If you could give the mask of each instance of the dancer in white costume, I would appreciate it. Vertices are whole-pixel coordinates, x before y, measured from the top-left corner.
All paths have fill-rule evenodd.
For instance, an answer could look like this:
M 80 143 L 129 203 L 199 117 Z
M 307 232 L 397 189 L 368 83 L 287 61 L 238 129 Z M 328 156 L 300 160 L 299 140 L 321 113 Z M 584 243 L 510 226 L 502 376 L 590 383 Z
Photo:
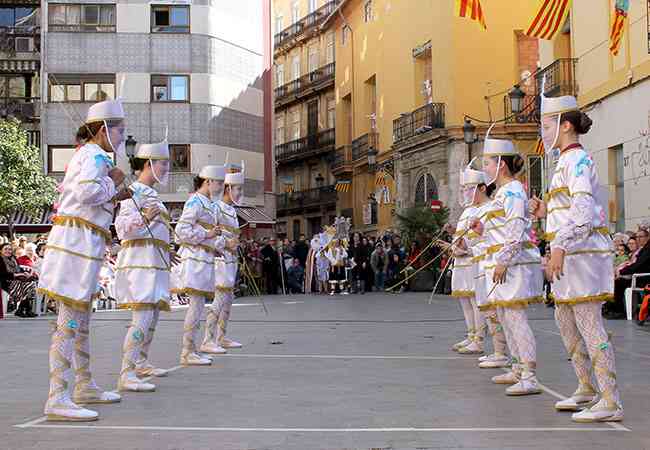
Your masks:
M 603 323 L 601 312 L 602 302 L 613 299 L 614 285 L 613 260 L 613 246 L 610 238 L 603 206 L 596 200 L 599 184 L 594 162 L 580 144 L 577 136 L 588 132 L 593 122 L 579 110 L 576 99 L 572 97 L 547 98 L 542 96 L 542 135 L 547 154 L 559 148 L 559 159 L 555 167 L 546 203 L 534 198 L 530 205 L 531 213 L 540 218 L 546 217 L 547 239 L 551 241 L 551 255 L 546 274 L 552 282 L 552 292 L 556 307 L 556 320 L 565 346 L 571 357 L 578 380 L 578 389 L 569 399 L 556 403 L 556 409 L 566 411 L 582 411 L 572 414 L 573 421 L 580 422 L 621 421 L 624 415 L 617 383 L 614 351 Z M 586 407 L 598 397 L 592 381 L 592 368 L 602 397 L 594 406 Z
M 339 293 L 344 294 L 348 294 L 345 290 L 346 277 L 345 274 L 345 262 L 348 257 L 348 254 L 346 250 L 341 244 L 340 239 L 333 239 L 331 245 L 325 252 L 325 255 L 330 263 L 330 268 L 329 281 L 331 290 L 330 293 L 331 296 L 335 295 L 337 284 L 339 288 Z
M 51 230 L 39 282 L 39 293 L 58 302 L 59 311 L 50 349 L 50 392 L 44 411 L 49 420 L 74 421 L 89 421 L 98 419 L 98 413 L 78 406 L 85 403 L 112 403 L 121 401 L 119 395 L 101 390 L 93 380 L 90 369 L 90 353 L 89 330 L 92 301 L 98 290 L 99 273 L 103 263 L 106 247 L 111 241 L 110 227 L 116 202 L 129 197 L 128 190 L 116 191 L 124 179 L 124 173 L 115 166 L 107 151 L 118 152 L 124 157 L 125 117 L 120 100 L 96 103 L 89 108 L 86 121 L 77 134 L 78 141 L 83 144 L 72 157 L 62 184 L 62 190 L 59 200 L 60 205 Z
M 222 245 L 217 248 L 218 255 L 215 261 L 215 294 L 210 313 L 212 315 L 209 325 L 210 340 L 203 343 L 219 347 L 219 352 L 224 353 L 229 349 L 241 348 L 242 344 L 226 337 L 227 327 L 234 298 L 234 288 L 237 277 L 238 268 L 239 226 L 236 210 L 233 205 L 241 205 L 244 198 L 245 167 L 243 160 L 241 170 L 229 168 L 225 176 L 223 200 L 216 203 L 216 209 L 218 226 L 225 239 Z
M 157 183 L 167 185 L 169 170 L 169 149 L 166 141 L 158 144 L 144 144 L 139 147 L 134 157 L 130 158 L 131 169 L 139 178 L 129 188 L 132 192 L 132 198 L 122 201 L 114 226 L 121 241 L 121 249 L 117 256 L 115 286 L 119 309 L 128 309 L 132 311 L 132 320 L 124 340 L 122 367 L 117 387 L 122 391 L 151 392 L 156 388 L 154 384 L 144 382 L 140 379 L 149 376 L 167 376 L 167 371 L 155 367 L 148 362 L 148 353 L 159 318 L 160 311 L 170 311 L 169 283 L 171 258 L 170 249 L 170 215 L 153 187 Z
M 483 341 L 484 329 L 478 330 L 484 323 L 484 319 L 477 323 L 478 315 L 483 316 L 473 306 L 475 294 L 474 286 L 476 275 L 476 267 L 472 260 L 473 255 L 468 246 L 467 236 L 471 218 L 476 217 L 476 207 L 472 205 L 472 200 L 465 202 L 461 193 L 459 197 L 459 203 L 465 208 L 459 217 L 454 237 L 455 244 L 453 248 L 454 264 L 452 272 L 452 289 L 451 296 L 459 300 L 464 316 L 467 329 L 466 338 L 452 346 L 452 350 L 465 354 L 483 354 Z M 461 170 L 461 192 L 464 185 L 464 174 Z
M 180 246 L 180 263 L 175 269 L 177 284 L 171 292 L 189 296 L 190 302 L 185 318 L 180 361 L 182 365 L 210 365 L 212 360 L 199 354 L 199 350 L 207 353 L 219 353 L 219 349 L 205 343 L 199 348 L 200 322 L 207 298 L 212 300 L 214 289 L 214 259 L 216 255 L 215 244 L 223 240 L 217 227 L 215 201 L 222 194 L 225 171 L 222 166 L 204 166 L 194 181 L 195 192 L 186 203 L 175 230 L 177 242 Z M 207 333 L 210 321 L 210 315 L 208 315 Z
M 507 343 L 513 358 L 512 370 L 506 374 L 493 377 L 493 382 L 500 384 L 514 384 L 505 390 L 507 395 L 527 395 L 541 393 L 536 377 L 536 345 L 534 336 L 528 322 L 526 311 L 528 304 L 542 301 L 542 277 L 540 253 L 530 238 L 531 226 L 528 210 L 528 200 L 523 185 L 513 177 L 522 170 L 524 163 L 511 141 L 485 138 L 483 158 L 484 169 L 489 179 L 488 184 L 496 183 L 497 191 L 494 198 L 487 207 L 487 214 L 479 221 L 473 221 L 473 229 L 480 234 L 486 233 L 488 247 L 487 251 L 486 278 L 487 303 L 484 308 L 495 307 L 506 336 Z
M 487 238 L 471 230 L 467 235 L 467 243 L 472 252 L 472 262 L 475 267 L 474 291 L 475 295 L 472 301 L 472 307 L 474 311 L 475 323 L 479 323 L 480 327 L 484 327 L 484 321 L 487 321 L 487 328 L 492 338 L 494 353 L 479 358 L 479 368 L 498 368 L 507 366 L 509 359 L 505 354 L 506 342 L 503 328 L 499 322 L 495 308 L 487 306 L 486 295 L 485 271 L 487 251 Z M 461 183 L 463 187 L 461 194 L 465 204 L 472 204 L 475 208 L 476 217 L 480 217 L 487 212 L 490 200 L 489 194 L 494 186 L 487 186 L 487 178 L 483 172 L 472 169 L 470 163 L 463 173 L 461 179 Z

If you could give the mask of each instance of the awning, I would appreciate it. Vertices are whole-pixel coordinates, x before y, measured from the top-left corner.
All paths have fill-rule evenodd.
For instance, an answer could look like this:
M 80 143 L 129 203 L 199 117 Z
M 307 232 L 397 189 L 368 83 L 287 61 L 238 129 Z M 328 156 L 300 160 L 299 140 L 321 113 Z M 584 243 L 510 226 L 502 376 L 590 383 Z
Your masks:
M 250 224 L 260 225 L 264 226 L 265 225 L 270 226 L 277 223 L 260 208 L 249 206 L 236 206 L 235 208 L 237 212 L 238 217 L 240 221 L 240 229 Z
M 52 225 L 52 221 L 53 211 L 48 208 L 35 215 L 28 214 L 22 211 L 16 212 L 12 215 L 12 221 L 15 233 L 48 233 Z M 0 232 L 4 233 L 8 233 L 8 225 L 6 220 L 0 219 Z

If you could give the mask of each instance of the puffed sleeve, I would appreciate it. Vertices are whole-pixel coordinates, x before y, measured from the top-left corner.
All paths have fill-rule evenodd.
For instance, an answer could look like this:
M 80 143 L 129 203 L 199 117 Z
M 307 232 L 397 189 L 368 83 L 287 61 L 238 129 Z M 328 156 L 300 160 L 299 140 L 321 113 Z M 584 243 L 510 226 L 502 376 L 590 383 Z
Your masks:
M 203 228 L 198 222 L 200 213 L 203 207 L 199 199 L 193 198 L 186 203 L 181 216 L 175 228 L 175 233 L 179 244 L 184 243 L 195 245 L 199 244 L 207 238 L 208 231 Z
M 115 220 L 115 226 L 118 238 L 122 240 L 127 239 L 135 239 L 147 236 L 147 231 L 142 216 L 138 210 L 135 203 L 132 199 L 127 199 L 120 202 L 120 211 Z
M 594 167 L 593 162 L 587 153 L 583 152 L 575 163 L 567 165 L 565 173 L 571 199 L 568 220 L 557 232 L 555 237 L 551 244 L 551 248 L 558 248 L 569 251 L 586 240 L 591 233 L 596 206 L 593 195 L 592 178 Z
M 112 179 L 108 177 L 108 173 L 113 167 L 112 161 L 104 154 L 98 153 L 94 155 L 83 155 L 80 159 L 80 171 L 77 183 L 76 196 L 80 203 L 95 206 L 102 205 L 111 201 L 116 194 L 116 189 Z
M 527 200 L 524 193 L 517 191 L 506 191 L 504 203 L 505 218 L 504 233 L 506 239 L 503 246 L 495 255 L 495 259 L 498 264 L 508 267 L 515 259 L 522 249 L 526 231 L 530 221 L 527 217 Z

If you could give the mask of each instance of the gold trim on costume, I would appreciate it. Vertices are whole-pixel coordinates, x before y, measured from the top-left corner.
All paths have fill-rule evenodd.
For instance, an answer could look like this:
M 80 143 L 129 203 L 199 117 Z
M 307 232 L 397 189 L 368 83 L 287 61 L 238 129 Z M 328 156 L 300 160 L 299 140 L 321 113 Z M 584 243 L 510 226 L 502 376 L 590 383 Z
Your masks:
M 73 216 L 63 216 L 59 215 L 59 216 L 54 217 L 52 221 L 53 225 L 75 227 L 84 228 L 88 229 L 97 234 L 101 236 L 106 240 L 107 244 L 111 244 L 112 237 L 111 232 L 85 219 L 79 217 Z
M 210 223 L 199 220 L 196 223 L 208 231 L 213 229 L 215 225 Z
M 486 259 L 487 255 L 485 254 L 483 254 L 472 258 L 472 263 L 475 264 L 480 262 Z
M 499 210 L 490 211 L 486 214 L 485 218 L 486 220 L 490 220 L 494 218 L 505 217 L 505 212 L 504 208 Z
M 170 293 L 179 295 L 200 296 L 207 298 L 212 298 L 214 295 L 214 293 L 209 291 L 204 291 L 192 288 L 175 288 L 170 290 Z
M 225 292 L 232 292 L 234 291 L 234 287 L 216 286 L 215 289 L 216 291 Z
M 208 261 L 193 257 L 189 256 L 184 256 L 186 257 L 181 257 L 180 260 L 182 262 L 188 260 L 210 265 L 214 265 L 214 260 L 212 261 Z
M 92 300 L 99 297 L 99 293 L 94 294 L 89 301 L 79 300 L 73 299 L 69 297 L 58 294 L 43 288 L 37 288 L 37 293 L 52 299 L 58 302 L 62 303 L 71 308 L 81 312 L 87 312 L 91 310 L 92 306 Z
M 155 303 L 134 302 L 118 304 L 118 309 L 126 309 L 134 311 L 149 310 L 153 310 L 158 309 L 161 311 L 171 311 L 169 304 L 169 300 L 164 300 L 162 299 Z
M 474 291 L 464 290 L 458 290 L 456 291 L 452 291 L 451 296 L 451 297 L 458 298 L 470 298 L 475 296 L 475 292 Z
M 54 250 L 70 254 L 74 256 L 80 257 L 86 259 L 94 261 L 103 262 L 105 258 L 93 257 L 89 256 L 70 250 L 57 246 L 49 244 L 44 248 Z
M 219 224 L 218 227 L 233 234 L 238 235 L 242 232 L 241 231 L 239 228 L 223 224 Z
M 544 300 L 542 296 L 535 296 L 529 298 L 523 299 L 503 300 L 489 301 L 489 303 L 483 306 L 479 306 L 479 311 L 485 311 L 492 308 L 497 307 L 507 308 L 514 309 L 525 309 L 528 305 L 538 303 L 542 303 Z
M 598 228 L 593 228 L 590 234 L 590 236 L 593 234 L 598 233 L 604 236 L 608 236 L 609 234 L 609 229 L 606 227 L 596 227 Z M 543 239 L 550 242 L 554 240 L 556 236 L 557 232 L 548 232 L 543 234 Z
M 567 210 L 571 208 L 570 204 L 569 206 L 560 206 L 549 209 L 547 213 L 549 215 L 557 211 L 562 210 Z
M 544 200 L 547 201 L 551 200 L 554 197 L 559 195 L 563 193 L 567 195 L 568 196 L 570 196 L 570 191 L 568 187 L 564 186 L 563 187 L 559 187 L 551 190 L 547 193 L 544 196 Z
M 502 248 L 503 248 L 504 244 L 496 244 L 487 248 L 487 255 L 491 255 L 496 253 Z M 533 243 L 529 241 L 526 241 L 522 243 L 522 248 L 525 249 L 533 249 L 537 247 L 533 244 Z
M 554 295 L 554 302 L 559 305 L 559 304 L 572 305 L 583 303 L 592 302 L 610 302 L 614 301 L 614 293 L 603 293 L 603 294 L 581 297 L 577 297 L 566 299 L 558 299 Z
M 541 261 L 530 261 L 526 262 L 522 262 L 514 264 L 507 266 L 507 268 L 526 265 L 535 265 L 540 264 L 541 266 Z M 497 265 L 487 265 L 482 269 L 487 270 L 494 269 Z
M 138 239 L 132 239 L 126 240 L 121 242 L 121 248 L 130 248 L 139 247 L 152 246 L 157 247 L 169 251 L 170 249 L 170 244 L 163 240 L 151 238 L 142 238 Z
M 191 250 L 192 249 L 201 249 L 213 255 L 216 255 L 216 249 L 207 245 L 203 244 L 186 244 L 184 243 L 179 246 L 181 247 L 185 247 Z
M 134 269 L 150 270 L 154 270 L 169 271 L 170 269 L 166 267 L 162 267 L 150 265 L 126 265 L 128 266 L 124 266 L 116 267 L 115 270 L 118 271 Z
M 585 250 L 579 250 L 567 253 L 566 256 L 570 256 L 588 254 L 612 254 L 615 252 L 611 250 L 597 250 L 593 249 L 591 250 L 587 249 Z

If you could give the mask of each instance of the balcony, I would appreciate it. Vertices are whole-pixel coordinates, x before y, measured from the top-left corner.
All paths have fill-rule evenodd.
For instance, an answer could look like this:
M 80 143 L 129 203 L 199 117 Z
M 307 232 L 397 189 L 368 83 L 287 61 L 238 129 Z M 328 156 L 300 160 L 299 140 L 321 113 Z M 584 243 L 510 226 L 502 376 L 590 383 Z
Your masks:
M 371 132 L 366 134 L 365 134 L 356 139 L 352 141 L 352 161 L 357 162 L 363 159 L 367 159 L 368 151 L 370 148 L 377 149 L 378 145 L 378 132 Z
M 4 26 L 0 26 L 0 59 L 5 60 L 17 58 L 23 60 L 31 61 L 40 59 L 40 27 L 36 26 L 14 26 L 10 27 Z
M 315 207 L 338 202 L 337 201 L 337 193 L 334 185 L 327 186 L 289 193 L 279 195 L 277 199 L 277 211 L 300 210 L 310 207 Z
M 567 58 L 556 60 L 551 64 L 535 73 L 534 92 L 527 92 L 523 102 L 523 108 L 521 113 L 514 117 L 511 108 L 511 103 L 508 96 L 504 96 L 504 107 L 505 117 L 508 117 L 507 123 L 539 123 L 540 119 L 540 96 L 542 81 L 546 76 L 545 95 L 549 97 L 554 97 L 570 95 L 577 96 L 578 92 L 578 88 L 575 71 L 577 59 Z
M 38 121 L 40 118 L 40 97 L 5 97 L 0 99 L 0 117 L 2 118 L 13 117 L 22 122 L 29 122 Z
M 334 149 L 335 135 L 335 129 L 327 129 L 327 130 L 276 146 L 275 151 L 276 161 L 284 163 L 309 157 L 328 152 Z
M 287 51 L 304 39 L 311 37 L 314 34 L 318 33 L 318 28 L 335 9 L 342 0 L 334 0 L 325 4 L 315 11 L 302 18 L 302 19 L 281 31 L 274 36 L 274 48 L 276 52 Z
M 330 63 L 279 87 L 275 88 L 275 103 L 276 107 L 286 106 L 305 97 L 312 95 L 334 84 L 335 68 L 335 63 Z
M 352 149 L 351 145 L 346 145 L 336 149 L 335 155 L 333 161 L 331 165 L 331 169 L 332 173 L 336 175 L 346 173 L 352 173 Z
M 398 118 L 393 121 L 393 139 L 395 144 L 414 136 L 428 132 L 434 129 L 443 129 L 445 126 L 445 104 L 441 103 L 432 103 L 419 108 L 410 113 L 403 114 Z

